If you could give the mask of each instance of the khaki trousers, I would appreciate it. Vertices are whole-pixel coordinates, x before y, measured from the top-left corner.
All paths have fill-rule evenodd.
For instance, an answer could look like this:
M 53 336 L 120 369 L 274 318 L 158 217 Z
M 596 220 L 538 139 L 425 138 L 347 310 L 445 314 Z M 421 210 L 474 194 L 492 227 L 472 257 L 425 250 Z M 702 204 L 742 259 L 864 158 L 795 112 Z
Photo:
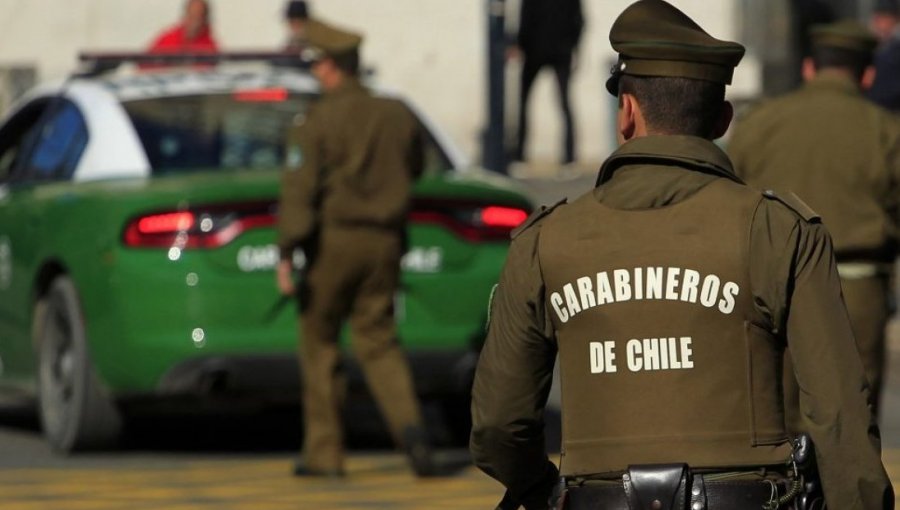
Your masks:
M 870 401 L 877 413 L 884 376 L 886 349 L 886 328 L 889 317 L 889 278 L 885 276 L 857 279 L 841 279 L 844 298 L 864 369 L 871 390 Z
M 317 253 L 301 286 L 301 308 L 299 326 L 301 337 L 299 353 L 303 382 L 302 398 L 305 427 L 303 453 L 308 468 L 325 470 L 341 469 L 343 465 L 342 411 L 346 382 L 341 366 L 342 355 L 338 340 L 345 319 L 349 319 L 353 352 L 362 368 L 367 383 L 396 442 L 400 445 L 403 432 L 408 426 L 421 426 L 422 420 L 407 359 L 397 339 L 393 313 L 394 296 L 398 286 L 402 239 L 399 233 L 371 228 L 326 227 L 321 234 Z

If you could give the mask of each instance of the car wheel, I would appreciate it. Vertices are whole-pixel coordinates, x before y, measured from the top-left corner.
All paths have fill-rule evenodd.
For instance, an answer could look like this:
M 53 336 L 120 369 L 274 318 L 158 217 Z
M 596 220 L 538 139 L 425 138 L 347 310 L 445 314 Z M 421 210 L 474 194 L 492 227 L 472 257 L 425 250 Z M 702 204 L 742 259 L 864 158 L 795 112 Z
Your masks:
M 44 435 L 54 450 L 65 453 L 81 450 L 100 449 L 115 445 L 121 430 L 121 416 L 99 381 L 93 369 L 88 352 L 83 319 L 76 289 L 68 277 L 58 277 L 52 284 L 49 291 L 35 307 L 39 360 L 38 375 L 39 409 Z

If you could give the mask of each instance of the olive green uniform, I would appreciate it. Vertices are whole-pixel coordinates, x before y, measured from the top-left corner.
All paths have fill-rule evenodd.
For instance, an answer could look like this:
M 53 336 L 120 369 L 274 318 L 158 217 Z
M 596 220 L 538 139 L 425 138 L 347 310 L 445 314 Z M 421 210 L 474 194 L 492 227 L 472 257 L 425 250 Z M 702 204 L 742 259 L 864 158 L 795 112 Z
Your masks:
M 881 460 L 877 427 L 865 403 L 868 392 L 844 308 L 829 235 L 811 211 L 752 190 L 736 180 L 727 156 L 708 140 L 685 136 L 641 137 L 623 145 L 603 164 L 598 187 L 572 203 L 538 213 L 514 238 L 493 302 L 488 336 L 478 364 L 474 386 L 471 449 L 477 465 L 506 486 L 510 499 L 538 509 L 556 473 L 545 452 L 542 417 L 557 351 L 561 369 L 563 436 L 561 472 L 564 476 L 619 475 L 631 464 L 687 463 L 693 468 L 730 469 L 782 464 L 790 455 L 778 378 L 782 350 L 789 345 L 796 357 L 795 375 L 804 391 L 799 402 L 819 454 L 819 467 L 829 508 L 881 508 L 894 497 Z
M 846 304 L 867 377 L 872 388 L 872 402 L 876 407 L 883 380 L 885 357 L 885 329 L 889 314 L 890 269 L 895 256 L 898 237 L 898 201 L 900 197 L 900 124 L 892 115 L 869 102 L 849 76 L 821 72 L 798 91 L 763 104 L 738 123 L 727 148 L 738 173 L 750 185 L 794 192 L 820 214 L 832 235 Z
M 396 336 L 393 307 L 395 293 L 398 287 L 400 259 L 404 249 L 404 228 L 413 181 L 422 168 L 421 132 L 417 121 L 398 100 L 375 97 L 355 79 L 349 79 L 338 88 L 324 94 L 321 100 L 311 107 L 304 122 L 291 133 L 288 143 L 288 168 L 284 174 L 279 209 L 279 244 L 282 260 L 289 260 L 295 247 L 304 246 L 310 256 L 309 266 L 301 283 L 299 328 L 301 336 L 300 358 L 303 377 L 303 404 L 305 424 L 304 455 L 309 469 L 324 471 L 340 470 L 343 462 L 341 406 L 345 384 L 339 367 L 341 352 L 337 342 L 343 321 L 349 316 L 353 348 L 372 392 L 396 441 L 401 444 L 405 429 L 422 426 L 420 412 L 415 396 L 409 366 Z

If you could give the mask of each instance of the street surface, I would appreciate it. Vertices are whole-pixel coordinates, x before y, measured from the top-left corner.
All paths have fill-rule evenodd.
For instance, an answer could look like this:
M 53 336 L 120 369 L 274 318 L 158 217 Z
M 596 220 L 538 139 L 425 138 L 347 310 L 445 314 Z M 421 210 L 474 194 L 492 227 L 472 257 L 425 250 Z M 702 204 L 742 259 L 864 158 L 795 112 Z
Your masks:
M 348 437 L 351 446 L 346 479 L 339 481 L 296 478 L 290 475 L 291 463 L 299 448 L 299 414 L 294 409 L 251 416 L 214 416 L 202 417 L 154 416 L 133 424 L 120 451 L 67 457 L 55 456 L 42 440 L 36 418 L 27 409 L 0 406 L 0 510 L 221 510 L 372 509 L 413 510 L 444 509 L 469 510 L 494 508 L 502 493 L 501 486 L 470 465 L 467 451 L 460 447 L 442 449 L 438 454 L 443 475 L 432 479 L 416 479 L 407 468 L 405 458 L 392 450 L 381 433 L 369 431 L 372 417 L 347 420 L 358 428 Z M 883 405 L 882 428 L 885 461 L 892 479 L 900 482 L 900 376 L 895 372 L 888 376 Z M 551 203 L 566 195 L 575 196 L 593 185 L 594 173 L 588 170 L 564 180 L 543 174 L 523 175 L 523 184 L 533 191 L 541 203 Z M 900 368 L 900 335 L 893 335 L 891 366 Z

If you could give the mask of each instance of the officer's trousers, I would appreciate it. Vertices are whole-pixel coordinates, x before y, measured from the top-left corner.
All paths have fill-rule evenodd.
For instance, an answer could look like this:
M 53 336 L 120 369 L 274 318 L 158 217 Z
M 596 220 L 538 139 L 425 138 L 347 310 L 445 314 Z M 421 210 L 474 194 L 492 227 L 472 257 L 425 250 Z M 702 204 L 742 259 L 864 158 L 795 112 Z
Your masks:
M 889 296 L 890 279 L 886 276 L 876 276 L 857 279 L 841 278 L 844 299 L 848 310 L 850 320 L 870 389 L 870 401 L 877 414 L 884 374 L 886 349 L 886 328 L 890 313 Z
M 342 355 L 338 340 L 344 320 L 349 319 L 353 352 L 362 368 L 366 381 L 397 444 L 408 426 L 421 426 L 421 413 L 415 396 L 408 362 L 397 340 L 394 318 L 394 297 L 399 281 L 399 265 L 403 242 L 399 232 L 363 227 L 325 227 L 321 233 L 317 253 L 301 283 L 300 342 L 300 362 L 303 375 L 304 457 L 308 467 L 321 470 L 341 469 L 343 464 L 342 408 L 347 384 L 340 363 Z
M 889 295 L 890 279 L 884 275 L 861 278 L 841 278 L 843 295 L 865 374 L 870 386 L 869 402 L 877 415 L 885 368 L 886 328 L 890 313 Z M 797 384 L 794 377 L 790 353 L 786 351 L 784 385 L 786 418 L 790 432 L 803 431 L 799 409 L 799 396 Z

